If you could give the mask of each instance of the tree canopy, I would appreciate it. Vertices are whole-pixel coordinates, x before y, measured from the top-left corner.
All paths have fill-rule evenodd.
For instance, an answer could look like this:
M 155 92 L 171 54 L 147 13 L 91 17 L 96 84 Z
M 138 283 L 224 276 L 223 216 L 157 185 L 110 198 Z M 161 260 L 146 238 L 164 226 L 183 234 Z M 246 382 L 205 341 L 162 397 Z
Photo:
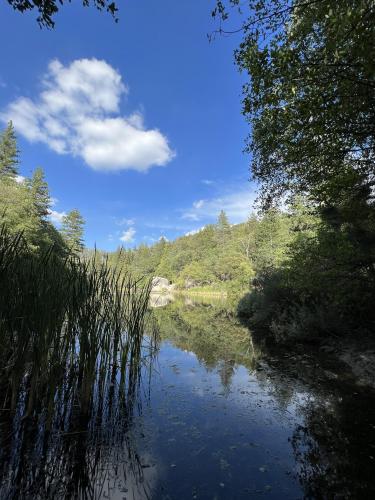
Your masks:
M 375 183 L 375 5 L 372 0 L 310 0 L 249 0 L 240 6 L 243 12 L 248 7 L 248 15 L 240 28 L 243 33 L 243 39 L 236 53 L 236 60 L 240 69 L 249 74 L 250 80 L 244 87 L 243 112 L 253 126 L 246 148 L 252 155 L 252 175 L 262 184 L 262 196 L 264 204 L 269 204 L 277 197 L 291 192 L 310 193 L 318 203 L 332 202 L 340 191 L 344 191 L 354 184 L 368 186 L 366 197 L 373 199 L 371 188 Z M 228 10 L 223 2 L 218 2 L 216 13 L 227 19 Z M 229 5 L 239 6 L 238 0 L 230 0 Z

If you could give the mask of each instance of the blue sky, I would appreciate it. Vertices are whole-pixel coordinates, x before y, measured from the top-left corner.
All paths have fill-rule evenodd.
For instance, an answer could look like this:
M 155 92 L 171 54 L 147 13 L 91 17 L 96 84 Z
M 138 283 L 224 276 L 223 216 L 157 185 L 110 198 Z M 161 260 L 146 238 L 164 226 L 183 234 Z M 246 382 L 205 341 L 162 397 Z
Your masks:
M 249 128 L 241 114 L 241 86 L 243 79 L 234 65 L 233 51 L 239 41 L 237 37 L 219 38 L 209 44 L 207 36 L 215 27 L 210 15 L 214 2 L 196 0 L 187 2 L 139 0 L 120 2 L 119 23 L 115 24 L 110 15 L 67 3 L 55 18 L 55 30 L 38 29 L 34 13 L 18 14 L 3 1 L 0 5 L 1 28 L 0 33 L 1 60 L 0 71 L 0 117 L 3 122 L 12 118 L 17 129 L 21 154 L 21 174 L 28 177 L 36 166 L 43 166 L 55 203 L 53 208 L 55 217 L 77 207 L 86 219 L 86 245 L 111 250 L 122 244 L 132 246 L 143 242 L 149 244 L 163 236 L 172 239 L 214 221 L 220 209 L 226 210 L 232 223 L 245 220 L 254 198 L 253 190 L 248 181 L 248 158 L 242 152 Z

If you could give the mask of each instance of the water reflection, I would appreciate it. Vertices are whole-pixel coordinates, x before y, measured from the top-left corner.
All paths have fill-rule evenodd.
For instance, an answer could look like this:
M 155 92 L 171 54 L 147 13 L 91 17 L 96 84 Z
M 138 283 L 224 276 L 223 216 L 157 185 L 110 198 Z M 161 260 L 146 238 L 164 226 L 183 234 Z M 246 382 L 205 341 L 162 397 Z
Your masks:
M 7 376 L 6 367 L 1 371 L 0 384 L 1 409 L 0 414 L 0 499 L 13 499 L 79 498 L 86 499 L 113 498 L 124 498 L 127 491 L 135 498 L 148 498 L 152 471 L 145 471 L 142 455 L 138 453 L 132 432 L 133 422 L 138 413 L 136 397 L 141 375 L 141 335 L 131 343 L 124 333 L 125 338 L 111 337 L 105 350 L 101 349 L 93 360 L 88 354 L 94 351 L 87 346 L 77 345 L 65 352 L 65 358 L 50 359 L 45 352 L 38 352 L 39 359 L 44 359 L 45 363 L 39 367 L 41 374 L 35 383 L 33 357 L 28 354 L 18 361 L 18 372 Z M 147 352 L 152 351 L 152 346 L 146 346 Z M 126 345 L 128 352 L 122 351 Z
M 222 301 L 217 301 L 175 298 L 163 308 L 158 301 L 153 313 L 160 337 L 158 357 L 151 372 L 140 369 L 146 354 L 135 344 L 127 358 L 127 370 L 123 371 L 114 345 L 107 346 L 108 357 L 98 356 L 93 367 L 88 364 L 80 349 L 69 350 L 69 356 L 44 367 L 48 376 L 38 378 L 31 405 L 32 365 L 29 358 L 18 365 L 23 368 L 9 378 L 4 369 L 0 378 L 0 499 L 40 499 L 45 498 L 122 499 L 244 499 L 264 497 L 271 499 L 318 498 L 373 498 L 375 494 L 373 474 L 375 457 L 375 395 L 368 389 L 360 389 L 341 376 L 341 367 L 330 366 L 328 371 L 313 355 L 265 352 Z
M 164 341 L 159 358 L 162 387 L 155 387 L 153 404 L 164 418 L 163 422 L 154 415 L 159 427 L 158 462 L 169 462 L 184 469 L 185 485 L 176 482 L 176 474 L 170 470 L 162 478 L 163 488 L 174 498 L 190 498 L 193 489 L 197 498 L 253 498 L 264 495 L 270 498 L 372 498 L 375 493 L 375 485 L 373 475 L 375 460 L 375 394 L 368 389 L 360 389 L 341 376 L 342 366 L 331 366 L 326 371 L 323 361 L 303 353 L 297 357 L 290 353 L 266 354 L 222 303 L 210 304 L 196 304 L 191 299 L 177 301 L 155 312 Z M 177 445 L 174 454 L 162 444 L 163 439 Z M 186 461 L 179 452 L 183 448 L 190 458 Z
M 171 294 L 165 293 L 166 294 L 155 293 L 151 293 L 150 295 L 150 299 L 149 301 L 150 307 L 155 308 L 164 307 L 175 300 L 175 296 Z

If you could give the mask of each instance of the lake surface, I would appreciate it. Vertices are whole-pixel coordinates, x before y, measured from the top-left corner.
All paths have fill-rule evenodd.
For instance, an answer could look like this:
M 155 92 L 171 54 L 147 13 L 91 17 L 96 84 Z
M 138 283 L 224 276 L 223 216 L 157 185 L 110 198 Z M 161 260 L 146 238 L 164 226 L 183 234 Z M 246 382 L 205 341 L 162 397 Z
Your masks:
M 100 418 L 84 421 L 78 417 L 74 428 L 49 440 L 35 439 L 38 429 L 20 435 L 19 424 L 11 424 L 2 416 L 0 422 L 0 436 L 7 444 L 0 456 L 1 498 L 108 498 L 117 500 L 144 499 L 222 499 L 375 498 L 375 398 L 372 391 L 354 386 L 351 380 L 340 375 L 340 367 L 322 368 L 316 359 L 306 354 L 297 359 L 288 352 L 279 357 L 265 354 L 252 338 L 247 328 L 240 323 L 221 301 L 207 303 L 184 299 L 167 303 L 171 299 L 155 302 L 154 314 L 160 337 L 157 355 L 151 364 L 146 364 L 142 374 L 137 401 L 130 409 L 111 405 L 124 417 L 113 420 L 109 409 Z M 24 485 L 22 489 L 13 488 L 16 479 Z M 56 447 L 57 439 L 63 439 L 60 448 Z M 44 454 L 45 460 L 40 463 L 39 454 Z M 71 463 L 71 467 L 63 466 L 62 461 Z

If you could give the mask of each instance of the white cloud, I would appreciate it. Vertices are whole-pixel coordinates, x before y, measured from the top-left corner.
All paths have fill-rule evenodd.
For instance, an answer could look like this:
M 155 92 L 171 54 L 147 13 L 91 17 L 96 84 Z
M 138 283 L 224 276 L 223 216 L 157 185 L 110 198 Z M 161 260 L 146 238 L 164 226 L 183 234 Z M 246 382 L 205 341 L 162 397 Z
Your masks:
M 193 221 L 206 220 L 215 220 L 218 216 L 221 210 L 225 211 L 229 219 L 233 223 L 237 223 L 246 220 L 252 209 L 255 198 L 255 192 L 251 190 L 250 186 L 248 186 L 244 189 L 243 187 L 230 193 L 227 193 L 219 197 L 204 200 L 200 200 L 193 203 L 190 209 L 183 211 L 182 218 Z
M 131 226 L 135 224 L 135 220 L 133 219 L 132 219 L 123 218 L 116 221 L 116 224 L 120 226 L 126 225 L 127 226 Z
M 126 243 L 130 243 L 134 241 L 134 236 L 136 232 L 136 230 L 132 227 L 131 227 L 127 230 L 122 232 L 122 234 L 120 238 L 121 241 Z
M 198 209 L 202 208 L 205 202 L 204 200 L 198 200 L 193 203 L 193 208 Z
M 203 179 L 201 182 L 206 185 L 210 185 L 214 184 L 214 181 L 207 179 Z
M 91 59 L 79 59 L 65 66 L 56 59 L 49 64 L 47 73 L 42 77 L 42 90 L 37 98 L 20 97 L 9 104 L 5 111 L 0 114 L 0 118 L 5 122 L 12 120 L 17 131 L 31 142 L 43 142 L 58 154 L 70 154 L 81 157 L 92 169 L 104 171 L 114 171 L 126 169 L 146 171 L 152 166 L 165 166 L 175 155 L 169 145 L 166 137 L 158 129 L 146 129 L 141 112 L 136 112 L 128 116 L 121 116 L 120 111 L 120 98 L 129 91 L 122 81 L 120 73 L 103 60 Z
M 63 218 L 64 217 L 66 216 L 66 212 L 63 211 L 61 212 L 53 210 L 49 210 L 49 217 L 50 219 L 54 224 L 61 225 Z
M 15 180 L 16 182 L 20 184 L 24 182 L 25 181 L 25 177 L 21 175 L 16 175 Z

